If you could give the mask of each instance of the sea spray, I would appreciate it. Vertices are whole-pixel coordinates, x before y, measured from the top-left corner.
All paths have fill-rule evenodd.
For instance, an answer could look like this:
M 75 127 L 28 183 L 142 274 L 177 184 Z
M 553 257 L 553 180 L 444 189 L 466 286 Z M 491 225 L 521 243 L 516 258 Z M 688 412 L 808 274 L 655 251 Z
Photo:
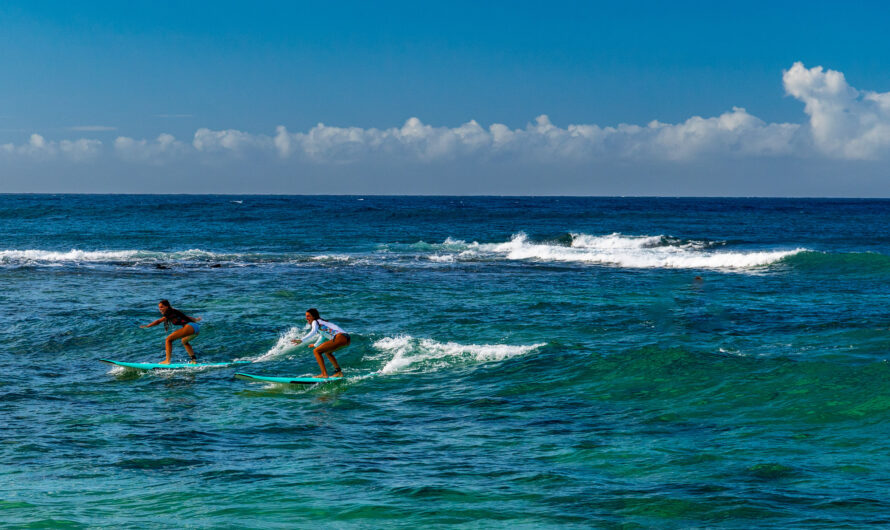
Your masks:
M 235 360 L 243 361 L 264 362 L 279 359 L 286 354 L 298 347 L 290 341 L 302 337 L 304 333 L 303 328 L 291 327 L 279 336 L 274 346 L 264 353 L 255 357 L 249 356 L 237 359 Z
M 365 252 L 348 253 L 283 253 L 279 252 L 219 253 L 196 249 L 173 252 L 141 250 L 83 250 L 55 251 L 35 249 L 21 250 L 0 250 L 0 266 L 110 265 L 184 267 L 199 266 L 305 266 L 315 264 L 331 267 L 388 266 L 394 264 L 417 267 L 427 263 L 448 265 L 460 262 L 488 262 L 504 260 L 550 263 L 572 263 L 627 268 L 711 269 L 729 271 L 742 271 L 770 265 L 807 250 L 802 247 L 779 249 L 731 249 L 709 241 L 681 240 L 667 236 L 627 235 L 616 233 L 600 236 L 571 232 L 569 245 L 558 241 L 532 241 L 524 232 L 518 232 L 508 241 L 497 243 L 467 242 L 449 237 L 440 244 L 420 242 L 412 244 L 386 244 Z
M 615 233 L 605 236 L 593 236 L 586 234 L 573 234 L 570 247 L 552 242 L 532 242 L 525 233 L 518 233 L 505 243 L 464 243 L 462 250 L 457 251 L 456 258 L 463 261 L 502 259 L 545 262 L 582 263 L 628 268 L 653 268 L 708 269 L 741 271 L 773 264 L 785 258 L 807 250 L 801 247 L 779 250 L 707 250 L 708 242 L 692 241 L 679 243 L 665 236 L 625 236 Z M 460 247 L 456 240 L 446 240 L 442 249 Z M 431 260 L 444 261 L 441 250 Z
M 379 373 L 390 374 L 408 371 L 433 371 L 448 367 L 500 361 L 509 358 L 526 354 L 546 345 L 545 343 L 525 345 L 483 344 L 461 344 L 454 342 L 439 342 L 428 338 L 418 339 L 408 335 L 401 335 L 394 337 L 386 337 L 373 342 L 373 347 L 383 353 L 376 358 L 386 361 Z

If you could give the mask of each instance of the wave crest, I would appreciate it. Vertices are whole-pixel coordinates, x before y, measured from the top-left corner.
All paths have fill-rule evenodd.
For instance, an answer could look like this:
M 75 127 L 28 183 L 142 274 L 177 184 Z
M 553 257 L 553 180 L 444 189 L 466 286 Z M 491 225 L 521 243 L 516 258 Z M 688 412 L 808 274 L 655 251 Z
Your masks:
M 120 265 L 131 266 L 237 266 L 291 265 L 350 266 L 435 266 L 466 262 L 526 261 L 552 263 L 578 263 L 630 268 L 750 269 L 769 265 L 807 250 L 803 248 L 785 249 L 748 249 L 728 250 L 726 244 L 719 242 L 683 240 L 663 235 L 626 235 L 618 233 L 603 235 L 571 233 L 550 241 L 533 241 L 521 231 L 504 242 L 489 243 L 469 242 L 449 237 L 441 243 L 386 244 L 360 252 L 344 252 L 315 254 L 250 252 L 246 253 L 218 253 L 197 249 L 170 252 L 139 250 L 101 250 L 91 251 L 74 249 L 66 251 L 30 250 L 0 250 L 0 266 Z
M 746 269 L 769 265 L 808 249 L 731 251 L 710 249 L 716 244 L 706 241 L 686 241 L 662 235 L 652 236 L 636 236 L 617 233 L 599 236 L 572 232 L 569 244 L 530 241 L 526 234 L 520 232 L 504 243 L 470 243 L 447 238 L 436 254 L 427 257 L 432 261 L 447 262 L 448 251 L 456 252 L 455 257 L 457 261 L 488 260 L 504 259 L 549 262 L 584 263 L 616 266 L 627 268 L 682 268 L 705 269 Z
M 386 337 L 373 342 L 373 347 L 381 353 L 377 358 L 388 359 L 378 373 L 391 374 L 407 371 L 434 371 L 440 368 L 463 364 L 499 361 L 519 355 L 523 355 L 546 345 L 542 343 L 530 345 L 476 344 L 465 345 L 454 342 L 440 342 L 430 339 L 418 339 L 408 335 L 401 335 L 394 337 Z
M 301 338 L 305 332 L 306 329 L 294 326 L 279 335 L 278 339 L 275 345 L 266 352 L 258 356 L 249 356 L 240 358 L 234 360 L 241 361 L 263 362 L 279 358 L 285 353 L 295 350 L 298 346 L 291 343 L 291 340 Z

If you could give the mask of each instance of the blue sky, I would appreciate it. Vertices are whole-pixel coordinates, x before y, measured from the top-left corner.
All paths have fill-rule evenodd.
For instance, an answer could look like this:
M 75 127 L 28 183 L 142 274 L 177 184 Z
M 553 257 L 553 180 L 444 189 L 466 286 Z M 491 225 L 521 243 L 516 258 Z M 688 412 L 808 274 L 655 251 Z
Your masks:
M 0 3 L 0 148 L 0 191 L 146 191 L 145 178 L 175 186 L 188 174 L 184 192 L 520 193 L 890 196 L 885 162 L 890 143 L 883 140 L 886 113 L 878 97 L 870 108 L 863 94 L 890 92 L 888 11 L 883 3 L 669 2 L 497 2 L 343 2 L 339 3 L 197 2 L 47 2 Z M 498 123 L 510 130 L 540 132 L 532 141 L 546 133 L 536 121 L 540 115 L 569 137 L 571 124 L 611 128 L 626 124 L 645 127 L 653 121 L 673 125 L 728 115 L 757 137 L 737 131 L 714 145 L 688 147 L 683 138 L 650 140 L 647 131 L 623 131 L 603 139 L 596 130 L 583 147 L 550 137 L 550 150 L 529 161 L 518 155 L 534 149 L 512 136 L 504 150 L 489 128 Z M 818 66 L 841 73 L 854 95 L 835 105 L 858 106 L 859 129 L 845 122 L 811 136 L 814 115 L 803 109 L 826 107 L 817 85 L 830 78 L 808 78 L 794 97 L 788 89 Z M 320 124 L 360 133 L 316 129 L 316 133 L 341 137 L 337 144 L 307 144 L 304 137 Z M 467 140 L 462 124 L 477 123 L 490 137 Z M 432 130 L 406 136 L 406 121 L 415 117 Z M 695 128 L 677 131 L 684 138 L 714 132 Z M 774 123 L 798 126 L 793 138 L 776 128 Z M 783 76 L 798 61 L 804 67 L 793 80 Z M 211 147 L 202 131 L 219 132 Z M 418 155 L 416 137 L 426 142 Z M 367 133 L 394 130 L 390 136 Z

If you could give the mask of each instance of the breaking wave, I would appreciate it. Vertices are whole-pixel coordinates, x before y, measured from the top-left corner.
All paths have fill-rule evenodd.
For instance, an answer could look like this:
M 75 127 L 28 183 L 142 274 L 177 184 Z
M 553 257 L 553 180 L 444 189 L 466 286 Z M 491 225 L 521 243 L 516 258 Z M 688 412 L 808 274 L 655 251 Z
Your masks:
M 382 338 L 373 343 L 373 348 L 380 352 L 375 358 L 386 362 L 378 373 L 391 374 L 409 371 L 432 371 L 442 368 L 462 364 L 500 361 L 509 358 L 529 353 L 546 345 L 542 343 L 529 345 L 510 345 L 496 344 L 492 345 L 462 344 L 454 342 L 440 342 L 430 339 L 418 339 L 408 335 Z
M 75 265 L 152 266 L 163 268 L 172 266 L 195 267 L 233 267 L 267 265 L 364 266 L 386 266 L 433 267 L 475 262 L 518 261 L 549 263 L 575 263 L 630 268 L 654 268 L 743 270 L 771 265 L 793 255 L 808 252 L 805 248 L 782 249 L 732 249 L 724 242 L 685 240 L 664 236 L 610 234 L 598 236 L 580 233 L 567 234 L 555 240 L 533 241 L 524 233 L 517 233 L 507 241 L 491 243 L 468 242 L 450 237 L 438 244 L 424 242 L 376 245 L 359 252 L 297 253 L 278 252 L 220 253 L 198 249 L 170 252 L 139 250 L 86 250 L 74 249 L 66 251 L 32 250 L 0 250 L 0 266 L 54 266 Z
M 87 263 L 106 264 L 130 264 L 185 263 L 227 262 L 240 262 L 251 256 L 247 254 L 220 254 L 197 249 L 192 249 L 176 252 L 163 252 L 139 250 L 102 250 L 90 251 L 74 249 L 67 251 L 23 250 L 6 250 L 0 251 L 0 265 L 57 265 Z
M 302 328 L 292 327 L 280 334 L 275 345 L 266 352 L 258 356 L 250 356 L 234 359 L 237 361 L 241 361 L 264 362 L 280 358 L 283 354 L 294 351 L 298 346 L 291 343 L 291 340 L 300 338 L 305 334 L 306 330 Z
M 547 262 L 585 263 L 633 268 L 745 269 L 770 265 L 791 256 L 808 250 L 803 248 L 783 250 L 723 250 L 722 244 L 704 241 L 686 241 L 664 236 L 631 236 L 615 233 L 603 236 L 583 234 L 570 234 L 570 242 L 533 242 L 523 233 L 518 233 L 508 241 L 501 243 L 469 243 L 449 238 L 445 240 L 435 254 L 431 254 L 428 259 L 435 261 L 464 261 L 502 259 Z
M 0 266 L 45 266 L 90 265 L 149 266 L 157 265 L 172 266 L 243 266 L 271 264 L 340 263 L 352 261 L 351 257 L 343 254 L 333 255 L 323 255 L 280 253 L 219 253 L 198 249 L 170 252 L 139 250 L 87 250 L 73 249 L 68 251 L 26 250 L 13 250 L 0 250 Z

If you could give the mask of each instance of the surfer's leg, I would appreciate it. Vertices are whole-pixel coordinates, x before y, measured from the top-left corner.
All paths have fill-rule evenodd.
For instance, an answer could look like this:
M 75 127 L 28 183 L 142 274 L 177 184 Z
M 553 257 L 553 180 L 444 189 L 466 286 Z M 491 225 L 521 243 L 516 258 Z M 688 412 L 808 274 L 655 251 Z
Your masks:
M 342 377 L 342 370 L 339 365 L 337 361 L 331 352 L 326 352 L 325 354 L 330 361 L 334 369 L 332 376 L 335 377 Z M 336 374 L 340 374 L 339 376 Z
M 193 334 L 188 336 L 181 339 L 181 341 L 191 360 L 191 362 L 196 363 L 197 359 L 194 351 L 192 347 L 189 343 L 196 335 Z
M 165 361 L 159 364 L 168 364 L 171 362 L 172 352 L 172 345 L 173 341 L 183 338 L 194 333 L 189 326 L 185 327 L 175 331 L 166 337 L 165 348 L 166 356 Z
M 322 345 L 314 349 L 313 352 L 321 371 L 320 377 L 327 378 L 328 376 L 321 350 Z
M 334 369 L 333 377 L 342 377 L 342 370 L 333 354 L 333 352 L 344 347 L 348 346 L 350 342 L 349 338 L 340 333 L 333 340 L 327 341 L 316 348 L 317 355 L 324 353 L 330 361 Z

